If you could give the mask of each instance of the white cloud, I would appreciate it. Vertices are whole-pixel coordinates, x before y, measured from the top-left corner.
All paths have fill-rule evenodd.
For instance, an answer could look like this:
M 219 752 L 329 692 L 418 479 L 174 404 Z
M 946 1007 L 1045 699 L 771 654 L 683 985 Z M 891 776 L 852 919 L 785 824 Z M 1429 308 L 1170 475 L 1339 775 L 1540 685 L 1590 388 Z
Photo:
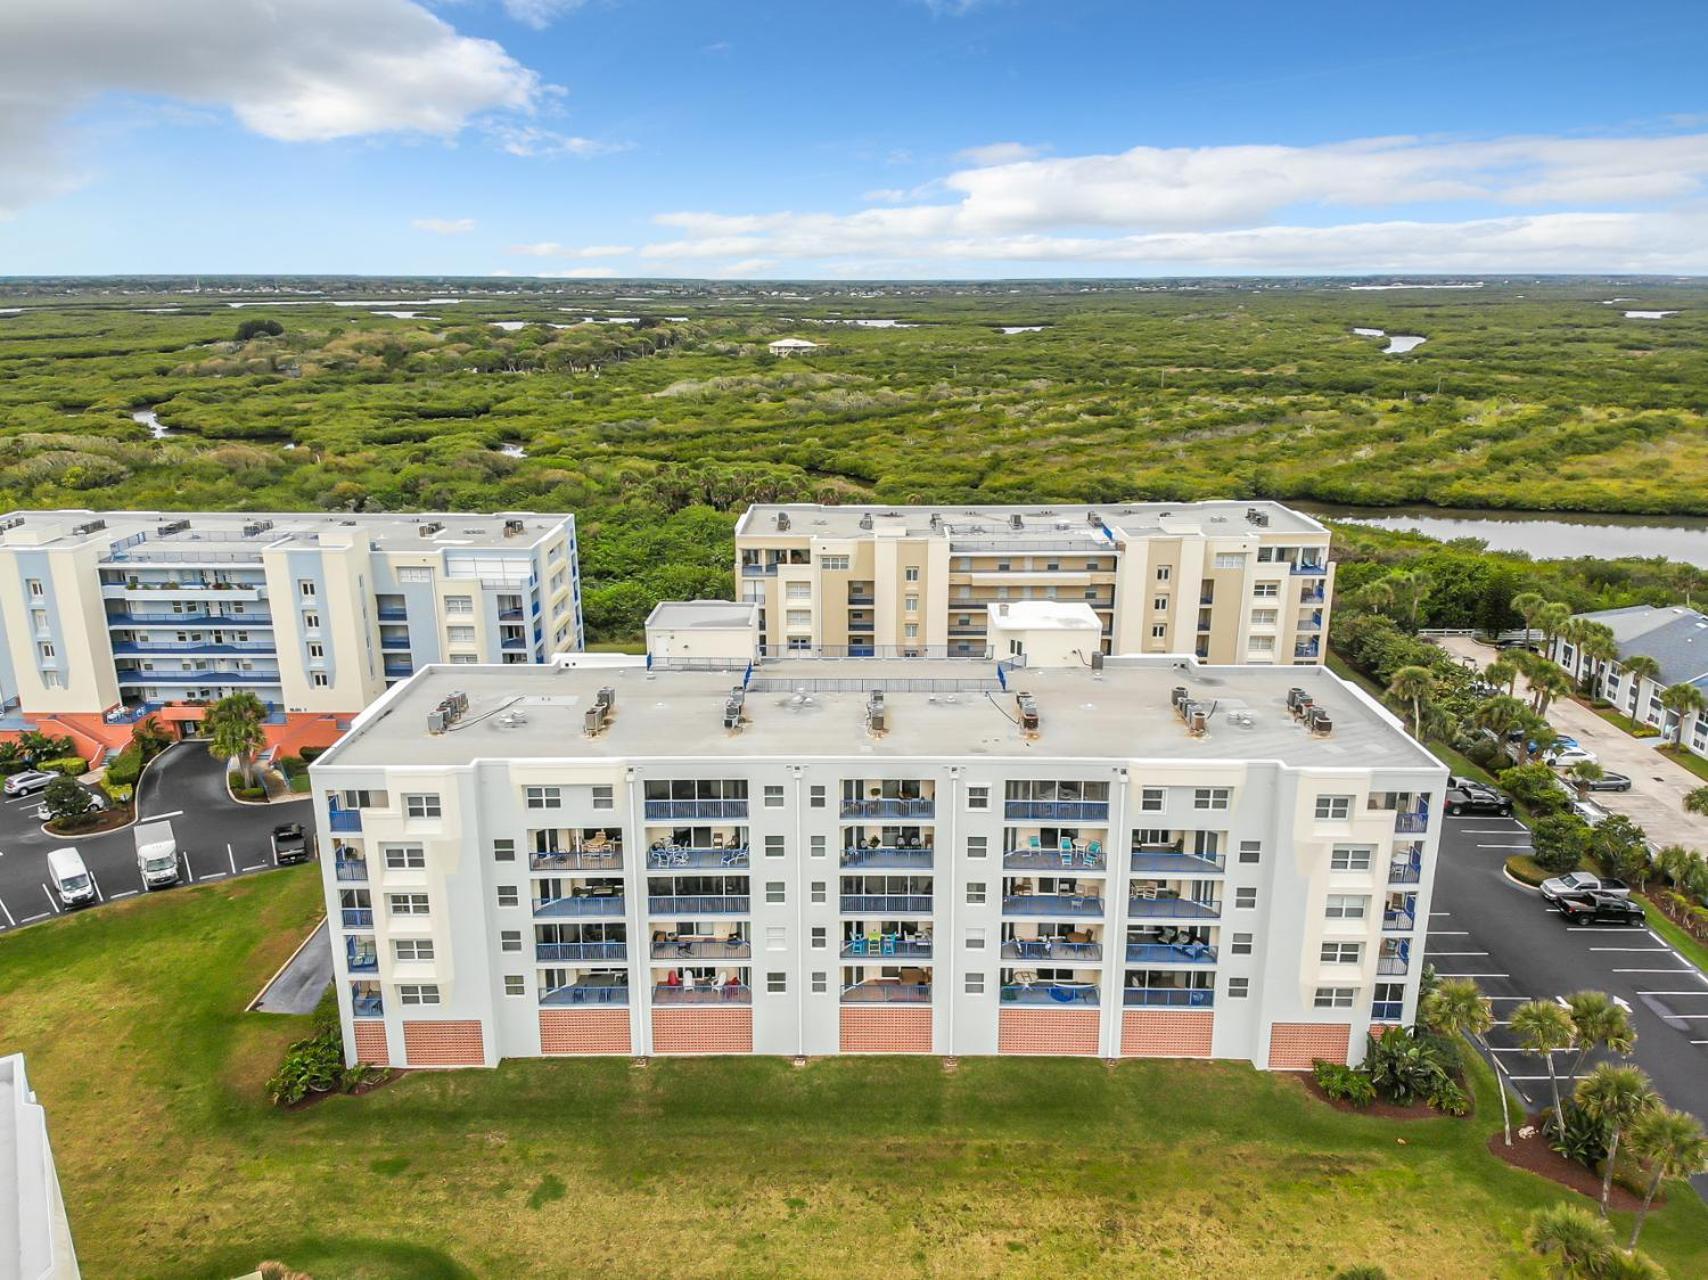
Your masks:
M 612 143 L 584 137 L 567 135 L 531 124 L 506 122 L 494 122 L 487 130 L 505 152 L 518 157 L 536 157 L 560 155 L 587 158 L 629 149 L 625 144 Z
M 583 7 L 587 0 L 503 0 L 503 8 L 510 17 L 537 30 L 543 30 L 559 17 Z
M 538 77 L 493 41 L 465 36 L 412 0 L 6 0 L 0 4 L 0 213 L 62 193 L 81 180 L 74 133 L 67 141 L 69 117 L 105 95 L 125 94 L 229 111 L 247 129 L 268 139 L 305 143 L 393 132 L 451 138 L 473 121 L 494 112 L 526 117 L 548 96 Z
M 678 235 L 640 247 L 645 260 L 707 263 L 754 259 L 921 264 L 943 271 L 954 262 L 1110 262 L 1184 269 L 1280 271 L 1407 270 L 1677 270 L 1708 261 L 1708 212 L 1696 201 L 1708 179 L 1708 133 L 1664 137 L 1588 138 L 1525 137 L 1470 141 L 1375 138 L 1310 146 L 1138 147 L 1116 155 L 1021 159 L 1014 143 L 979 151 L 995 162 L 969 165 L 915 191 L 915 202 L 849 212 L 665 213 L 653 220 Z M 1460 210 L 1431 222 L 1405 215 L 1371 219 L 1368 211 L 1428 204 Z
M 1043 154 L 1049 148 L 1015 142 L 1000 142 L 964 149 L 958 153 L 956 158 L 976 165 L 985 166 L 1011 163 L 1031 159 Z
M 414 229 L 434 234 L 445 235 L 465 234 L 473 231 L 477 224 L 475 219 L 469 218 L 450 219 L 432 218 L 416 218 L 410 223 Z
M 575 247 L 548 241 L 513 245 L 507 248 L 508 253 L 526 256 L 569 258 L 595 258 L 625 255 L 633 251 L 631 246 L 606 244 Z

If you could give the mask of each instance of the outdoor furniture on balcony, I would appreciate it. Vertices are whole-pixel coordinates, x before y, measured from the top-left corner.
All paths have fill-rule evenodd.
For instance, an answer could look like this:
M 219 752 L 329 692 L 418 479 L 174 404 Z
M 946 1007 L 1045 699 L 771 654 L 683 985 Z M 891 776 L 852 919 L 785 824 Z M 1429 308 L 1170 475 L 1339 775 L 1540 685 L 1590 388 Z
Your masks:
M 934 798 L 871 798 L 862 800 L 842 800 L 840 816 L 844 819 L 871 818 L 934 818 L 935 804 Z
M 933 896 L 928 894 L 841 894 L 840 899 L 840 911 L 845 914 L 856 913 L 879 915 L 894 914 L 930 914 L 933 910 Z
M 1126 947 L 1126 962 L 1131 963 L 1184 964 L 1203 965 L 1214 964 L 1217 959 L 1217 947 L 1202 943 L 1128 943 Z
M 1096 984 L 1084 983 L 1042 982 L 1028 984 L 1019 982 L 1001 987 L 1001 1002 L 1028 1005 L 1084 1005 L 1095 1006 L 1099 1004 L 1099 992 Z
M 1104 902 L 1101 896 L 1084 894 L 1032 893 L 1006 894 L 1003 899 L 1003 913 L 1009 915 L 1044 916 L 1101 917 L 1104 912 Z
M 680 868 L 696 869 L 719 868 L 747 868 L 750 864 L 750 852 L 746 846 L 697 848 L 667 843 L 656 843 L 648 852 L 648 866 L 655 869 Z
M 621 893 L 590 893 L 573 895 L 552 899 L 532 899 L 533 914 L 537 917 L 550 918 L 577 917 L 620 917 L 625 913 L 626 900 Z
M 585 942 L 536 942 L 536 959 L 541 962 L 617 961 L 624 961 L 627 957 L 627 943 L 622 941 L 589 941 Z
M 1421 879 L 1421 857 L 1414 855 L 1409 858 L 1392 860 L 1389 865 L 1388 876 L 1388 883 L 1419 883 Z
M 550 990 L 542 991 L 539 998 L 540 1005 L 555 1007 L 590 1005 L 627 1006 L 629 1002 L 629 989 L 627 985 L 613 985 L 577 983 Z
M 871 847 L 847 847 L 842 851 L 841 866 L 845 868 L 890 869 L 932 869 L 934 861 L 934 849 L 930 846 L 880 846 Z
M 1215 990 L 1208 988 L 1150 988 L 1128 987 L 1123 989 L 1123 1002 L 1126 1006 L 1189 1008 L 1209 1008 L 1213 1006 Z
M 603 849 L 596 849 L 586 846 L 579 850 L 550 849 L 533 851 L 529 856 L 530 869 L 535 870 L 564 870 L 601 871 L 620 870 L 622 866 L 622 856 L 620 844 Z
M 932 987 L 929 983 L 904 982 L 898 979 L 873 978 L 856 984 L 844 986 L 841 992 L 841 1003 L 930 1003 Z
M 655 931 L 651 943 L 651 958 L 656 959 L 731 959 L 750 958 L 752 949 L 750 941 L 737 934 L 720 937 L 705 935 L 682 935 L 671 932 Z
M 353 994 L 352 999 L 352 1006 L 353 1016 L 375 1018 L 383 1016 L 383 1000 L 379 994 Z
M 1045 846 L 1038 837 L 1030 837 L 1027 845 L 1004 851 L 1004 868 L 1022 870 L 1059 870 L 1080 869 L 1100 871 L 1105 869 L 1105 859 L 1102 841 L 1061 838 L 1053 848 Z
M 1409 932 L 1415 928 L 1415 917 L 1411 911 L 1390 909 L 1384 911 L 1382 928 L 1384 932 Z
M 751 988 L 745 984 L 731 984 L 727 983 L 702 986 L 674 985 L 660 983 L 653 985 L 652 996 L 654 1005 L 688 1005 L 751 1004 L 752 997 Z
M 654 895 L 649 897 L 649 912 L 655 915 L 679 916 L 745 914 L 750 913 L 750 895 Z
M 346 965 L 350 972 L 378 972 L 378 957 L 371 938 L 364 944 L 353 938 L 346 938 Z
M 1327 574 L 1327 564 L 1308 562 L 1298 562 L 1291 565 L 1291 574 L 1302 576 L 1322 576 Z
M 1002 942 L 1001 955 L 1003 959 L 1042 961 L 1066 961 L 1097 962 L 1102 960 L 1103 948 L 1101 942 L 1072 940 L 1060 938 L 1040 938 L 1036 939 L 1008 939 Z
M 1426 810 L 1416 811 L 1396 811 L 1395 820 L 1395 831 L 1401 833 L 1416 834 L 1426 832 L 1428 825 L 1428 814 Z
M 335 860 L 335 879 L 343 881 L 365 881 L 369 879 L 368 866 L 365 858 L 337 856 Z
M 840 953 L 842 958 L 866 958 L 870 957 L 908 959 L 930 959 L 933 943 L 930 935 L 905 935 L 885 933 L 869 933 L 845 938 Z
M 1313 638 L 1308 642 L 1296 643 L 1294 649 L 1294 658 L 1316 658 L 1321 654 L 1318 638 Z

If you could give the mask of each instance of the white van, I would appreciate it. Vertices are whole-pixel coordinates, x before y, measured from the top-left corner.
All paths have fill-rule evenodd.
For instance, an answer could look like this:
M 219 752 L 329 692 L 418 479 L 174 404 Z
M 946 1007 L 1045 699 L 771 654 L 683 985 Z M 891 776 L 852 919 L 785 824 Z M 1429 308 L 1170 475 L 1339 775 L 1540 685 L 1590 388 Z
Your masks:
M 96 901 L 96 892 L 93 880 L 76 847 L 63 847 L 50 851 L 47 856 L 49 877 L 62 904 L 67 907 L 87 905 Z

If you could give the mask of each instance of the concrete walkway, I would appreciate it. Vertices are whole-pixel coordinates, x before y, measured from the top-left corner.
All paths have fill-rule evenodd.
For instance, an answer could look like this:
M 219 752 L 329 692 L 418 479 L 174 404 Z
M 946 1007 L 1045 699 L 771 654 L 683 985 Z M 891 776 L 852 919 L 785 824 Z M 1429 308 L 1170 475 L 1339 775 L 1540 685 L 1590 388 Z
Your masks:
M 1637 739 L 1569 698 L 1553 700 L 1548 707 L 1548 718 L 1557 730 L 1571 736 L 1595 754 L 1603 769 L 1628 775 L 1632 780 L 1631 792 L 1592 792 L 1589 797 L 1611 812 L 1622 813 L 1642 827 L 1651 841 L 1661 846 L 1679 844 L 1695 850 L 1708 851 L 1708 819 L 1687 813 L 1682 806 L 1685 794 L 1704 783 L 1692 773 L 1655 750 L 1666 738 Z M 1462 636 L 1441 637 L 1440 645 L 1457 656 L 1473 658 L 1481 669 L 1498 655 L 1496 648 Z
M 253 1007 L 257 1011 L 273 1013 L 302 1014 L 312 1013 L 333 976 L 333 956 L 327 922 L 323 920 L 297 954 L 269 984 Z

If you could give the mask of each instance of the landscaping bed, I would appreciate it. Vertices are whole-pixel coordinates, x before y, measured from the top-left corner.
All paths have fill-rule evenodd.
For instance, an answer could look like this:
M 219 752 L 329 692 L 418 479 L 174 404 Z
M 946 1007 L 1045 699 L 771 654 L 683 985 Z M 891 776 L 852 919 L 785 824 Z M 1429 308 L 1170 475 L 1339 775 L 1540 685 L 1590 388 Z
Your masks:
M 1505 870 L 1511 878 L 1531 887 L 1539 887 L 1544 880 L 1550 878 L 1552 874 L 1538 864 L 1528 855 L 1519 854 L 1506 857 L 1504 864 Z
M 1302 1082 L 1306 1091 L 1336 1110 L 1351 1114 L 1402 1120 L 1422 1120 L 1443 1118 L 1443 1113 L 1430 1106 L 1426 1101 L 1418 1100 L 1408 1104 L 1399 1104 L 1380 1098 L 1364 1105 L 1330 1097 L 1313 1073 L 1308 1071 L 1287 1073 Z
M 117 830 L 131 824 L 135 819 L 133 805 L 128 804 L 113 804 L 107 809 L 73 826 L 62 829 L 58 821 L 50 820 L 44 824 L 44 829 L 50 834 L 71 839 Z
M 1498 1130 L 1490 1135 L 1486 1145 L 1490 1153 L 1511 1166 L 1540 1176 L 1599 1202 L 1602 1188 L 1601 1176 L 1583 1165 L 1561 1155 L 1552 1149 L 1542 1131 L 1543 1117 L 1535 1117 L 1521 1131 L 1515 1127 L 1511 1148 L 1505 1145 L 1503 1133 Z M 1610 1207 L 1619 1211 L 1635 1211 L 1642 1199 L 1615 1181 L 1610 1193 Z M 1664 1197 L 1657 1196 L 1655 1203 L 1658 1209 Z

